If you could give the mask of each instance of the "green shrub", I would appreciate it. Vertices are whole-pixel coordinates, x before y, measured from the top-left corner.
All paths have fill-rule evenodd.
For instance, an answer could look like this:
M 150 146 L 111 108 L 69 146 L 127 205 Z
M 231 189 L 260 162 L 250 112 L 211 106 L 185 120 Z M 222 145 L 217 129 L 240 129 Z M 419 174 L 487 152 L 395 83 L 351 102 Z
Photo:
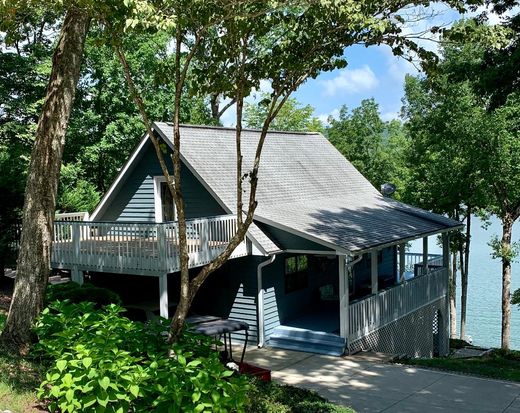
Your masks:
M 74 282 L 62 283 L 64 284 L 49 285 L 46 294 L 46 302 L 49 303 L 56 301 L 68 300 L 73 303 L 79 303 L 87 301 L 95 303 L 98 306 L 113 304 L 121 305 L 122 302 L 118 294 L 108 289 L 95 286 L 91 284 L 86 284 L 80 285 Z
M 50 411 L 75 412 L 125 412 L 129 411 L 180 412 L 214 412 L 243 411 L 246 401 L 247 383 L 244 377 L 236 376 L 219 362 L 218 355 L 211 347 L 213 343 L 211 339 L 185 332 L 180 342 L 171 349 L 166 343 L 164 334 L 168 321 L 146 324 L 131 321 L 120 314 L 124 309 L 112 304 L 96 310 L 92 303 L 73 304 L 66 302 L 55 302 L 43 311 L 36 328 L 40 341 L 35 351 L 48 361 L 50 366 L 38 393 L 39 397 L 50 401 Z

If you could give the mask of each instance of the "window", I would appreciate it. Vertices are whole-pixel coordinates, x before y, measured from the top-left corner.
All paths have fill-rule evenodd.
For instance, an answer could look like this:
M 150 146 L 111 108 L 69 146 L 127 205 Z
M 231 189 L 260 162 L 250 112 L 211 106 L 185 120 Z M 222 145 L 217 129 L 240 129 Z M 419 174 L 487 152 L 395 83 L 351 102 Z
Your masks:
M 288 293 L 296 291 L 307 288 L 308 284 L 308 257 L 304 255 L 295 256 L 286 258 L 285 263 L 285 292 Z

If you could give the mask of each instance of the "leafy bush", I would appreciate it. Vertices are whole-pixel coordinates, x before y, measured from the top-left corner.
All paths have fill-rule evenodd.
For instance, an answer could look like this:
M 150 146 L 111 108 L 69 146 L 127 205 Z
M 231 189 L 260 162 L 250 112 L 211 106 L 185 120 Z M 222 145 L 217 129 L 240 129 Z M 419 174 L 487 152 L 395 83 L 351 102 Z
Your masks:
M 216 352 L 211 349 L 213 341 L 206 337 L 185 332 L 181 341 L 171 348 L 166 344 L 164 335 L 168 321 L 146 324 L 131 321 L 121 315 L 122 308 L 112 304 L 97 310 L 92 303 L 73 304 L 66 302 L 53 302 L 42 314 L 35 330 L 40 339 L 35 351 L 49 360 L 50 366 L 37 395 L 51 402 L 49 406 L 51 411 L 76 412 L 125 412 L 129 411 L 180 412 L 214 412 L 243 411 L 246 401 L 247 383 L 245 377 L 237 377 L 220 363 Z
M 95 303 L 98 306 L 113 304 L 121 305 L 122 302 L 118 294 L 108 289 L 99 287 L 89 284 L 80 285 L 73 282 L 67 282 L 69 283 L 58 284 L 49 286 L 46 293 L 46 302 L 48 303 L 58 301 L 68 300 L 73 303 L 79 303 L 87 301 Z

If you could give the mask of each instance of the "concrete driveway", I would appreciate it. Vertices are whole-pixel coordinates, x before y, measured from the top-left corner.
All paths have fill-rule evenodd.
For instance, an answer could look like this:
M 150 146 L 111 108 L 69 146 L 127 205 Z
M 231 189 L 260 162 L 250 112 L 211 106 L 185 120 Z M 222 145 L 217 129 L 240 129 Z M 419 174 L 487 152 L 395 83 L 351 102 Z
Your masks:
M 257 365 L 270 368 L 274 379 L 280 382 L 314 390 L 324 397 L 336 403 L 352 407 L 358 412 L 497 412 L 520 413 L 520 384 L 441 372 L 392 364 L 387 364 L 387 356 L 371 353 L 363 353 L 342 358 L 290 351 L 269 349 L 251 349 L 246 354 L 246 360 Z

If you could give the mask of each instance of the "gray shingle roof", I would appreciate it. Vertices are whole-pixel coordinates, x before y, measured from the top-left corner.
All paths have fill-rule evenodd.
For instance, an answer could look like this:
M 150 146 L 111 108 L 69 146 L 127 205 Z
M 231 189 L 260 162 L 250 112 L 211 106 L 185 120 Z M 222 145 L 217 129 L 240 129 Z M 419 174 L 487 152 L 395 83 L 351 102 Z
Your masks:
M 330 143 L 324 136 L 318 133 L 301 133 L 269 132 L 263 149 L 257 194 L 258 205 L 255 216 L 258 221 L 273 224 L 327 245 L 354 252 L 455 227 L 461 223 L 383 197 Z M 236 210 L 236 169 L 235 130 L 231 128 L 181 126 L 181 153 L 186 163 L 206 184 L 208 189 L 232 211 Z M 259 136 L 259 131 L 245 130 L 242 134 L 243 172 L 247 172 L 251 169 Z M 164 138 L 171 139 L 173 127 L 165 123 L 156 123 L 156 128 Z M 244 200 L 248 197 L 248 184 L 246 180 Z

